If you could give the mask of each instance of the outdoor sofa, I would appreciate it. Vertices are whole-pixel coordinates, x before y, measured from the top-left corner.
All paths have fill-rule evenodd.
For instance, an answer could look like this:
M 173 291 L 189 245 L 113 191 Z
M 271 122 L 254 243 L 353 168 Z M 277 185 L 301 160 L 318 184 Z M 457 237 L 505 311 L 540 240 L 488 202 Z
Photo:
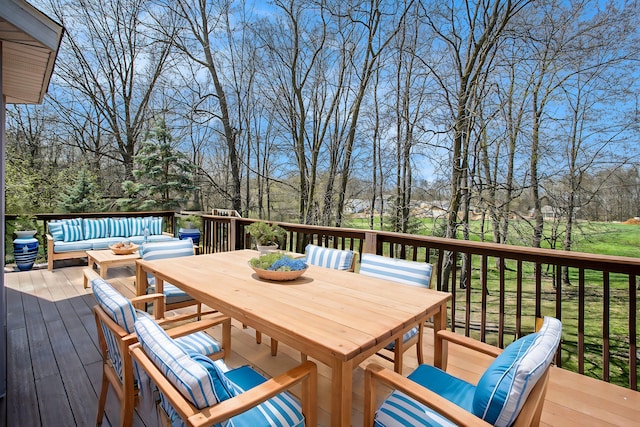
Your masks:
M 86 257 L 86 251 L 107 249 L 112 245 L 127 239 L 136 244 L 142 244 L 145 239 L 145 229 L 147 233 L 147 241 L 154 242 L 177 240 L 172 234 L 163 232 L 163 217 L 144 217 L 98 218 L 99 219 L 80 218 L 52 221 L 48 223 L 47 244 L 48 270 L 54 270 L 54 261 L 59 260 L 81 258 Z

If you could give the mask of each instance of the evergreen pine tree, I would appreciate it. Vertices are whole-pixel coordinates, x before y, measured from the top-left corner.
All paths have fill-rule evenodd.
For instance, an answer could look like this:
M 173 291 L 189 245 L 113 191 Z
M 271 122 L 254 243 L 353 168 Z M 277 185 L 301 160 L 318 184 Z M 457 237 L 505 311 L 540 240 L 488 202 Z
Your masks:
M 101 211 L 101 204 L 102 196 L 97 186 L 95 176 L 84 166 L 78 173 L 77 177 L 74 183 L 61 193 L 58 204 L 58 208 L 63 212 L 78 213 Z
M 136 182 L 128 181 L 123 182 L 122 187 L 126 197 L 118 201 L 119 205 L 125 209 L 152 210 L 178 210 L 187 202 L 190 193 L 194 192 L 196 188 L 193 182 L 193 173 L 194 167 L 187 157 L 173 146 L 171 137 L 164 120 L 160 120 L 147 136 L 134 160 L 136 166 L 133 172 Z

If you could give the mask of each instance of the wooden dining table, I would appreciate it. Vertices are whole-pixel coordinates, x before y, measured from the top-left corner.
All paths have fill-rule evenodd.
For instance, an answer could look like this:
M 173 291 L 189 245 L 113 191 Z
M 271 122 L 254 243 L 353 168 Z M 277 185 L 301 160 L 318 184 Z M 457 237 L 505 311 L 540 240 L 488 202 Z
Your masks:
M 161 292 L 164 282 L 171 283 L 207 305 L 329 366 L 332 372 L 331 426 L 351 426 L 353 371 L 360 363 L 415 326 L 431 317 L 434 319 L 434 333 L 446 326 L 447 312 L 446 308 L 452 294 L 410 286 L 353 273 L 312 266 L 297 280 L 282 282 L 274 282 L 260 279 L 248 264 L 251 258 L 258 256 L 258 251 L 241 250 L 219 253 L 153 261 L 137 260 L 136 286 L 138 295 L 146 293 L 147 273 L 156 277 L 156 292 Z M 437 365 L 441 360 L 443 348 L 435 348 L 434 361 Z

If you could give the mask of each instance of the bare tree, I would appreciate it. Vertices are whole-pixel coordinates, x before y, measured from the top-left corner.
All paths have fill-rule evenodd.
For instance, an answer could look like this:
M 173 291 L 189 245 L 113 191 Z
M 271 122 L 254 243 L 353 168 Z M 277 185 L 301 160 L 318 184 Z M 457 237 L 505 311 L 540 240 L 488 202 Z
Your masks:
M 456 238 L 458 226 L 458 217 L 462 204 L 468 196 L 467 182 L 469 169 L 470 140 L 475 124 L 475 107 L 481 101 L 477 97 L 485 92 L 481 89 L 486 81 L 486 73 L 491 65 L 495 55 L 495 50 L 509 21 L 530 3 L 526 0 L 519 1 L 463 2 L 448 2 L 435 5 L 424 13 L 426 21 L 444 48 L 442 54 L 452 58 L 452 63 L 442 64 L 440 69 L 432 69 L 436 83 L 440 84 L 444 100 L 450 111 L 450 127 L 452 135 L 451 156 L 451 196 L 445 237 Z M 450 259 L 443 273 L 443 284 L 447 283 L 453 260 Z
M 242 211 L 242 203 L 240 161 L 237 145 L 238 123 L 232 120 L 230 105 L 228 99 L 228 92 L 225 88 L 222 71 L 221 59 L 217 52 L 216 36 L 227 33 L 225 29 L 230 23 L 229 16 L 233 2 L 228 0 L 215 1 L 199 0 L 180 0 L 175 2 L 167 2 L 166 6 L 173 16 L 177 17 L 179 28 L 175 37 L 175 47 L 190 61 L 207 71 L 213 85 L 212 93 L 204 93 L 204 97 L 213 96 L 217 102 L 217 109 L 209 112 L 220 124 L 222 128 L 221 133 L 226 147 L 230 170 L 230 188 L 228 192 L 231 200 L 232 210 Z
M 149 106 L 160 79 L 167 66 L 172 47 L 171 38 L 171 21 L 165 21 L 164 27 L 169 39 L 160 38 L 150 22 L 146 21 L 149 3 L 143 0 L 132 0 L 108 2 L 97 0 L 89 0 L 71 5 L 66 0 L 51 0 L 50 6 L 57 20 L 61 22 L 67 30 L 57 67 L 57 75 L 65 86 L 65 91 L 56 91 L 55 96 L 59 105 L 67 103 L 74 106 L 74 113 L 63 109 L 60 114 L 68 113 L 65 120 L 72 123 L 79 130 L 92 126 L 93 131 L 91 144 L 85 144 L 82 148 L 86 150 L 100 150 L 102 155 L 122 161 L 126 177 L 132 177 L 133 159 L 150 112 Z M 113 151 L 107 151 L 106 144 L 96 141 L 97 137 L 104 138 L 113 145 Z M 76 109 L 85 110 L 88 114 L 77 114 Z

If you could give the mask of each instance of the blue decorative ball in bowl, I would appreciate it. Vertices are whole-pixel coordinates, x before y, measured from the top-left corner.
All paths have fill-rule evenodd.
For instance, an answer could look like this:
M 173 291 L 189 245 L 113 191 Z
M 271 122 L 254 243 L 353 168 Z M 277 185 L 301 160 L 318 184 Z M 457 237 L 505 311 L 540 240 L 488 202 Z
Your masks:
M 261 279 L 276 281 L 287 281 L 294 280 L 301 276 L 307 270 L 308 266 L 303 260 L 292 258 L 284 253 L 280 252 L 275 252 L 262 255 L 259 257 L 251 259 L 249 263 L 251 267 Z

